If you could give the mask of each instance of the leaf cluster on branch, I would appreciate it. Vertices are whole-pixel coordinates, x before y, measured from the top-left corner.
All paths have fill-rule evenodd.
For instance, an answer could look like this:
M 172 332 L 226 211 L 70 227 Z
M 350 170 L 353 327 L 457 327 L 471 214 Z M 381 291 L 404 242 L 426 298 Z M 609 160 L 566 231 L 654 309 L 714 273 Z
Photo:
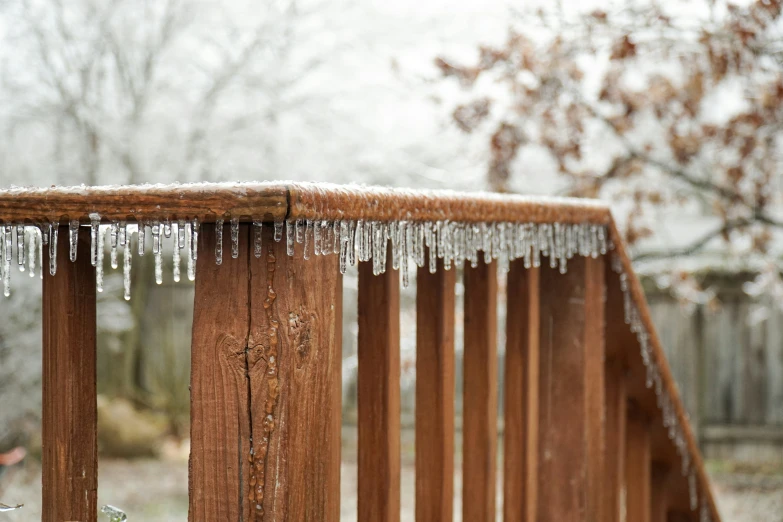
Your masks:
M 544 151 L 554 167 L 542 174 L 566 179 L 568 196 L 606 198 L 623 211 L 624 233 L 638 260 L 658 260 L 692 255 L 715 245 L 737 255 L 751 254 L 779 267 L 780 246 L 775 253 L 774 237 L 783 231 L 783 154 L 783 35 L 781 0 L 755 0 L 741 6 L 716 0 L 699 7 L 693 2 L 658 3 L 654 1 L 624 3 L 619 9 L 570 14 L 557 9 L 520 13 L 502 45 L 479 47 L 477 61 L 465 65 L 440 56 L 434 61 L 445 79 L 456 79 L 469 97 L 452 111 L 453 120 L 462 131 L 488 137 L 488 182 L 495 191 L 510 191 L 514 174 L 524 175 L 530 167 L 519 159 L 525 147 Z M 644 240 L 654 234 L 659 216 L 679 207 L 705 217 L 713 226 L 682 245 L 671 248 L 644 248 Z

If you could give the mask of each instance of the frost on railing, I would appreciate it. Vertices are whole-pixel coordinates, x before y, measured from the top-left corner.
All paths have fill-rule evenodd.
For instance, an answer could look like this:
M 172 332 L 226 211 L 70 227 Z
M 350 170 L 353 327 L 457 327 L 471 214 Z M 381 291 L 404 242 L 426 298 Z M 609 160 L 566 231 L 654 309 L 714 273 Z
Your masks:
M 8 505 L 1 502 L 0 503 L 0 512 L 8 512 L 13 511 L 19 509 L 23 507 L 23 504 L 20 504 L 13 506 Z
M 341 273 L 358 261 L 373 263 L 373 272 L 377 275 L 386 271 L 387 250 L 391 245 L 393 269 L 401 271 L 403 287 L 408 285 L 409 262 L 435 270 L 437 259 L 442 259 L 445 270 L 468 261 L 473 267 L 482 259 L 488 263 L 497 259 L 501 270 L 507 270 L 511 260 L 523 259 L 526 267 L 538 267 L 542 257 L 548 257 L 550 266 L 565 274 L 568 261 L 576 255 L 597 257 L 606 253 L 608 245 L 607 227 L 598 224 L 530 223 L 495 222 L 491 223 L 339 220 L 335 221 L 298 219 L 274 222 L 273 239 L 281 242 L 285 231 L 288 255 L 294 255 L 296 244 L 302 244 L 302 257 L 338 255 Z M 117 222 L 102 225 L 100 215 L 93 213 L 90 217 L 90 262 L 96 269 L 96 286 L 99 293 L 103 291 L 104 256 L 107 235 L 111 269 L 117 269 L 120 250 L 123 258 L 124 299 L 130 299 L 134 233 L 137 256 L 145 256 L 145 240 L 148 230 L 152 237 L 152 253 L 155 259 L 155 281 L 162 285 L 164 252 L 170 251 L 173 281 L 179 282 L 182 251 L 186 253 L 188 278 L 194 281 L 199 229 L 199 219 L 173 221 L 168 220 L 137 223 Z M 17 264 L 20 271 L 35 277 L 37 265 L 39 276 L 43 277 L 44 247 L 49 249 L 49 273 L 55 275 L 57 267 L 58 222 L 39 225 L 7 224 L 0 227 L 1 271 L 4 295 L 9 296 L 12 264 Z M 69 224 L 69 260 L 76 261 L 79 223 L 73 219 Z M 232 259 L 239 256 L 239 220 L 229 216 Z M 216 220 L 215 262 L 219 265 L 223 262 L 223 218 Z M 261 256 L 263 221 L 255 219 L 253 223 L 253 252 L 256 258 Z
M 105 514 L 109 517 L 109 522 L 123 522 L 127 521 L 127 515 L 120 509 L 110 505 L 104 505 L 101 509 L 101 513 Z

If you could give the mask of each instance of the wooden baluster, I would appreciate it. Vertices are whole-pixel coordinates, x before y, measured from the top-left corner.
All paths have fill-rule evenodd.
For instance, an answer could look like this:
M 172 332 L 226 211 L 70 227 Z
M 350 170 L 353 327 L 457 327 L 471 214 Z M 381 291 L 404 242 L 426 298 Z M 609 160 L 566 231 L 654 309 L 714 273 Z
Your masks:
M 653 462 L 651 467 L 650 516 L 650 522 L 667 522 L 667 515 L 669 506 L 668 499 L 668 494 L 670 467 L 664 463 Z
M 399 306 L 399 271 L 392 270 L 391 253 L 389 248 L 385 273 L 374 276 L 371 262 L 359 263 L 358 322 L 358 515 L 359 521 L 396 522 L 400 520 L 400 363 L 399 340 L 400 329 Z
M 511 262 L 507 283 L 506 351 L 504 389 L 504 496 L 503 509 L 505 522 L 536 522 L 538 471 L 539 370 L 539 268 L 525 269 L 522 259 Z
M 464 273 L 464 343 L 463 438 L 463 513 L 462 520 L 480 522 L 495 522 L 497 419 L 497 290 L 496 263 L 487 264 L 480 262 L 475 269 L 466 263 Z
M 205 224 L 200 231 L 197 258 L 191 357 L 191 450 L 189 468 L 189 521 L 220 520 L 240 520 L 249 508 L 250 432 L 246 351 L 250 309 L 248 251 L 248 225 L 241 225 L 239 258 L 233 260 L 225 243 L 222 265 L 215 264 L 215 224 Z M 222 236 L 230 237 L 227 225 Z
M 637 522 L 650 522 L 651 507 L 651 457 L 649 423 L 646 417 L 631 403 L 629 407 L 626 430 L 625 480 L 626 520 Z
M 603 498 L 606 522 L 622 522 L 622 515 L 625 462 L 626 424 L 628 399 L 627 384 L 626 351 L 637 350 L 637 341 L 624 319 L 624 297 L 617 274 L 612 270 L 609 263 L 605 263 L 605 275 L 607 292 L 605 330 L 605 348 L 606 352 L 605 379 L 606 424 L 605 429 L 605 468 Z
M 256 482 L 256 502 L 260 501 L 258 488 L 263 487 L 263 520 L 310 520 L 337 522 L 340 516 L 341 391 L 342 315 L 342 276 L 339 271 L 339 255 L 312 256 L 305 261 L 298 245 L 295 257 L 286 255 L 286 241 L 274 242 L 272 227 L 264 227 L 262 256 L 258 259 L 250 251 L 251 287 L 251 309 L 248 360 L 251 395 L 251 412 L 255 472 L 251 472 L 250 483 Z M 245 520 L 255 520 L 246 515 Z
M 603 308 L 604 304 L 603 259 L 579 258 L 569 262 L 567 274 L 562 275 L 547 266 L 541 268 L 540 283 L 541 293 L 540 316 L 540 383 L 538 520 L 543 521 L 563 521 L 602 520 L 603 433 L 604 377 Z
M 624 486 L 627 404 L 626 381 L 625 370 L 617 359 L 607 360 L 606 371 L 606 421 L 604 495 L 605 522 L 622 522 L 622 494 Z
M 60 239 L 57 246 L 58 267 L 55 277 L 49 274 L 47 261 L 40 269 L 44 270 L 42 304 L 43 323 L 42 398 L 42 520 L 46 522 L 78 521 L 93 522 L 97 520 L 97 414 L 96 391 L 96 302 L 95 269 L 91 266 L 90 236 L 86 229 L 80 231 L 75 263 L 69 260 L 69 228 L 61 226 L 58 233 Z
M 339 519 L 342 281 L 337 265 L 337 256 L 318 256 L 305 261 L 300 253 L 288 258 L 284 244 L 273 241 L 271 227 L 266 227 L 262 257 L 258 259 L 249 251 L 250 225 L 241 224 L 238 259 L 231 258 L 229 242 L 225 242 L 222 266 L 214 264 L 215 226 L 204 224 L 200 237 L 195 299 L 192 353 L 191 402 L 190 520 L 322 520 L 333 522 Z M 231 237 L 227 227 L 223 238 Z
M 454 434 L 454 396 L 455 390 L 454 329 L 456 269 L 444 270 L 442 260 L 438 260 L 438 271 L 431 275 L 428 266 L 419 268 L 417 278 L 417 342 L 416 375 L 421 377 L 416 379 L 416 498 L 415 500 L 417 521 L 450 522 L 453 518 Z

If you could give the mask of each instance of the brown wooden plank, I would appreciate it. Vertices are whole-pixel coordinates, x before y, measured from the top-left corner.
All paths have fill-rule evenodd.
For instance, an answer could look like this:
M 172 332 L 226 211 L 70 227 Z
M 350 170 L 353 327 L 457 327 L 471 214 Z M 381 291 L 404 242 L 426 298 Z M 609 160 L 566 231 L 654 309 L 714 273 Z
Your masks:
M 358 315 L 358 400 L 357 404 L 358 426 L 358 520 L 370 520 L 380 522 L 397 522 L 400 518 L 400 364 L 399 341 L 400 326 L 399 311 L 399 272 L 392 269 L 391 252 L 389 248 L 386 273 L 374 276 L 371 262 L 359 263 Z
M 667 515 L 669 510 L 668 495 L 670 469 L 667 464 L 662 464 L 654 461 L 651 466 L 650 513 L 650 522 L 667 522 Z
M 89 230 L 80 230 L 76 262 L 69 262 L 68 227 L 60 227 L 57 249 L 58 269 L 54 277 L 44 269 L 42 303 L 43 322 L 42 404 L 42 520 L 46 522 L 78 521 L 93 522 L 97 520 L 97 427 L 96 378 L 96 302 L 95 269 L 91 266 Z M 48 249 L 45 249 L 47 260 L 43 266 L 48 266 Z
M 189 468 L 189 521 L 220 520 L 240 520 L 249 503 L 247 480 L 249 473 L 250 443 L 250 429 L 248 413 L 248 386 L 245 349 L 247 345 L 250 313 L 248 251 L 248 225 L 241 225 L 239 258 L 234 259 L 229 255 L 224 255 L 222 265 L 217 266 L 214 259 L 215 225 L 205 225 L 200 229 L 194 304 L 191 370 L 191 450 Z M 223 237 L 229 237 L 227 225 Z
M 432 275 L 427 266 L 419 268 L 417 274 L 417 342 L 416 375 L 422 377 L 416 379 L 415 439 L 416 457 L 416 521 L 450 522 L 453 518 L 455 368 L 454 341 L 455 290 L 456 270 L 444 270 L 442 260 L 438 260 L 438 271 Z
M 505 522 L 536 522 L 538 471 L 539 371 L 539 268 L 525 269 L 522 259 L 511 262 L 507 283 L 506 350 L 504 388 L 504 492 L 503 513 Z
M 624 487 L 625 473 L 625 449 L 627 406 L 626 379 L 625 370 L 622 362 L 616 359 L 610 359 L 606 364 L 605 399 L 606 403 L 605 446 L 605 471 L 603 492 L 605 515 L 606 522 L 622 522 L 622 492 Z M 607 336 L 607 345 L 611 341 Z
M 464 346 L 463 429 L 463 487 L 462 491 L 463 509 L 462 520 L 480 522 L 495 522 L 497 417 L 497 262 L 481 263 L 474 269 L 467 262 L 464 271 Z
M 295 257 L 286 255 L 286 241 L 274 242 L 271 227 L 264 227 L 262 256 L 258 259 L 250 252 L 251 294 L 248 363 L 250 387 L 250 413 L 253 447 L 249 484 L 254 486 L 244 520 L 298 520 L 339 521 L 340 509 L 342 287 L 342 277 L 338 266 L 339 256 L 313 256 L 306 261 L 298 247 Z
M 649 420 L 634 406 L 630 404 L 626 428 L 625 479 L 626 520 L 638 522 L 650 522 L 651 510 L 651 480 L 652 476 L 649 428 Z
M 540 294 L 540 358 L 539 481 L 538 520 L 543 521 L 602 520 L 601 486 L 603 471 L 602 441 L 604 428 L 602 410 L 604 402 L 603 356 L 603 318 L 604 294 L 601 259 L 579 259 L 570 261 L 566 275 L 548 267 L 541 267 L 540 287 L 547 289 Z

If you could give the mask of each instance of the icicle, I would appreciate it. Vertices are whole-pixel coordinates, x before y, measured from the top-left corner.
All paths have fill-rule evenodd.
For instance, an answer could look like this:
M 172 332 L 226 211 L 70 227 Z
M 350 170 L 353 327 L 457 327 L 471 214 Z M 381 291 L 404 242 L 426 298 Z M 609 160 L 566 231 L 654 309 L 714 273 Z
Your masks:
M 20 271 L 23 272 L 25 271 L 26 260 L 25 235 L 25 229 L 24 225 L 17 225 L 16 228 L 17 259 Z
M 340 253 L 340 244 L 341 220 L 335 220 L 333 224 L 333 247 L 332 251 L 335 255 Z
M 164 221 L 163 229 L 163 233 L 166 238 L 170 238 L 172 233 L 172 226 L 170 218 L 166 217 Z
M 711 522 L 712 519 L 707 503 L 703 500 L 701 504 L 700 511 L 700 522 Z
M 71 262 L 75 262 L 77 258 L 78 232 L 79 233 L 79 220 L 71 220 L 69 224 L 70 256 Z
M 408 240 L 409 236 L 408 231 L 408 222 L 402 222 L 399 224 L 401 230 L 398 231 L 399 235 L 400 249 L 400 263 L 402 275 L 402 283 L 404 288 L 407 288 L 409 283 L 408 264 L 409 247 Z
M 158 249 L 160 250 L 154 255 L 155 275 L 155 280 L 156 284 L 161 285 L 162 283 L 162 249 Z
M 59 222 L 52 222 L 49 226 L 49 271 L 51 276 L 56 275 L 57 265 L 57 248 L 59 228 Z
M 117 269 L 118 265 L 117 257 L 117 253 L 119 230 L 119 223 L 115 221 L 110 224 L 110 260 L 112 269 Z
M 173 253 L 172 257 L 173 267 L 173 282 L 180 282 L 180 272 L 181 258 L 180 251 L 181 247 L 178 242 L 178 239 L 180 235 L 180 222 L 171 225 L 175 227 L 175 239 L 173 247 Z M 183 237 L 184 240 L 184 234 Z
M 239 219 L 234 217 L 230 219 L 230 229 L 232 245 L 232 258 L 235 259 L 239 257 Z
M 146 226 L 143 221 L 138 221 L 138 231 L 137 235 L 138 243 L 137 248 L 139 257 L 144 255 Z
M 186 244 L 186 225 L 185 220 L 178 220 L 177 227 L 177 245 L 180 250 L 184 249 Z
M 283 220 L 281 219 L 277 219 L 274 223 L 274 238 L 275 242 L 279 242 L 282 240 L 283 226 Z
M 605 226 L 600 226 L 598 229 L 598 248 L 601 255 L 605 255 L 607 252 L 607 248 L 606 233 L 607 231 Z
M 118 240 L 119 246 L 125 247 L 127 243 L 128 232 L 127 228 L 127 224 L 125 221 L 121 221 L 119 225 L 119 238 Z
M 152 245 L 153 254 L 157 255 L 160 251 L 161 245 L 160 240 L 161 242 L 161 234 L 160 225 L 159 221 L 152 221 L 151 226 L 151 230 L 153 241 L 153 247 Z
M 91 230 L 90 228 L 90 234 L 91 241 L 90 245 L 91 251 L 91 264 L 94 268 L 97 266 L 98 256 L 98 239 L 100 223 L 100 216 L 96 213 L 89 214 Z
M 126 235 L 126 243 L 123 249 L 123 270 L 124 292 L 124 298 L 127 302 L 131 297 L 131 270 L 132 260 L 131 235 Z
M 308 219 L 306 222 L 306 228 L 304 234 L 304 256 L 303 256 L 306 260 L 310 258 L 309 248 L 309 244 L 313 235 L 312 231 L 313 227 L 312 221 Z
M 295 221 L 290 219 L 286 221 L 286 247 L 288 256 L 294 256 L 295 236 L 296 232 L 295 225 Z M 259 249 L 257 257 L 261 254 Z
M 35 270 L 37 253 L 36 242 L 36 229 L 32 228 L 27 236 L 27 257 L 29 277 L 35 277 Z
M 40 234 L 40 238 L 38 240 L 38 247 L 37 254 L 38 260 L 39 278 L 43 280 L 43 274 L 44 270 L 43 259 L 44 244 L 43 237 L 43 229 L 37 229 L 35 234 Z M 31 274 L 34 270 L 32 269 L 35 267 L 31 267 Z
M 215 223 L 215 232 L 216 236 L 215 249 L 215 261 L 218 266 L 222 264 L 223 223 L 224 223 L 223 219 L 217 219 Z
M 693 512 L 698 508 L 698 494 L 696 482 L 696 477 L 692 469 L 688 477 L 690 507 Z
M 191 233 L 187 234 L 186 246 L 188 253 L 188 261 L 187 266 L 188 278 L 191 282 L 195 280 L 195 266 L 197 258 L 198 228 L 198 220 L 196 218 L 188 225 Z
M 97 241 L 96 250 L 96 288 L 97 292 L 103 292 L 104 266 L 104 248 L 105 234 L 106 230 L 101 231 L 99 225 L 96 236 Z
M 12 245 L 12 238 L 11 240 L 12 230 L 11 225 L 7 225 L 3 228 L 2 247 L 2 268 L 3 290 L 4 296 L 6 297 L 10 296 L 10 268 L 12 253 L 11 247 Z
M 296 220 L 296 242 L 300 244 L 303 243 L 304 239 L 305 232 L 304 227 L 304 220 L 300 218 Z
M 353 221 L 349 221 L 349 231 L 348 252 L 349 262 L 351 266 L 355 266 L 356 261 L 355 238 L 356 229 L 356 225 Z
M 343 275 L 346 272 L 348 260 L 348 251 L 350 247 L 350 239 L 349 222 L 343 220 L 340 224 L 339 238 L 340 246 L 339 259 L 340 271 Z
M 314 255 L 318 256 L 321 255 L 322 244 L 321 231 L 321 222 L 318 220 L 316 220 L 312 222 L 313 224 L 313 247 Z
M 253 220 L 254 240 L 254 255 L 256 258 L 260 258 L 262 254 L 263 220 Z M 290 232 L 289 234 L 288 241 L 291 242 Z M 292 249 L 294 245 L 289 245 Z M 290 252 L 289 255 L 293 255 Z

